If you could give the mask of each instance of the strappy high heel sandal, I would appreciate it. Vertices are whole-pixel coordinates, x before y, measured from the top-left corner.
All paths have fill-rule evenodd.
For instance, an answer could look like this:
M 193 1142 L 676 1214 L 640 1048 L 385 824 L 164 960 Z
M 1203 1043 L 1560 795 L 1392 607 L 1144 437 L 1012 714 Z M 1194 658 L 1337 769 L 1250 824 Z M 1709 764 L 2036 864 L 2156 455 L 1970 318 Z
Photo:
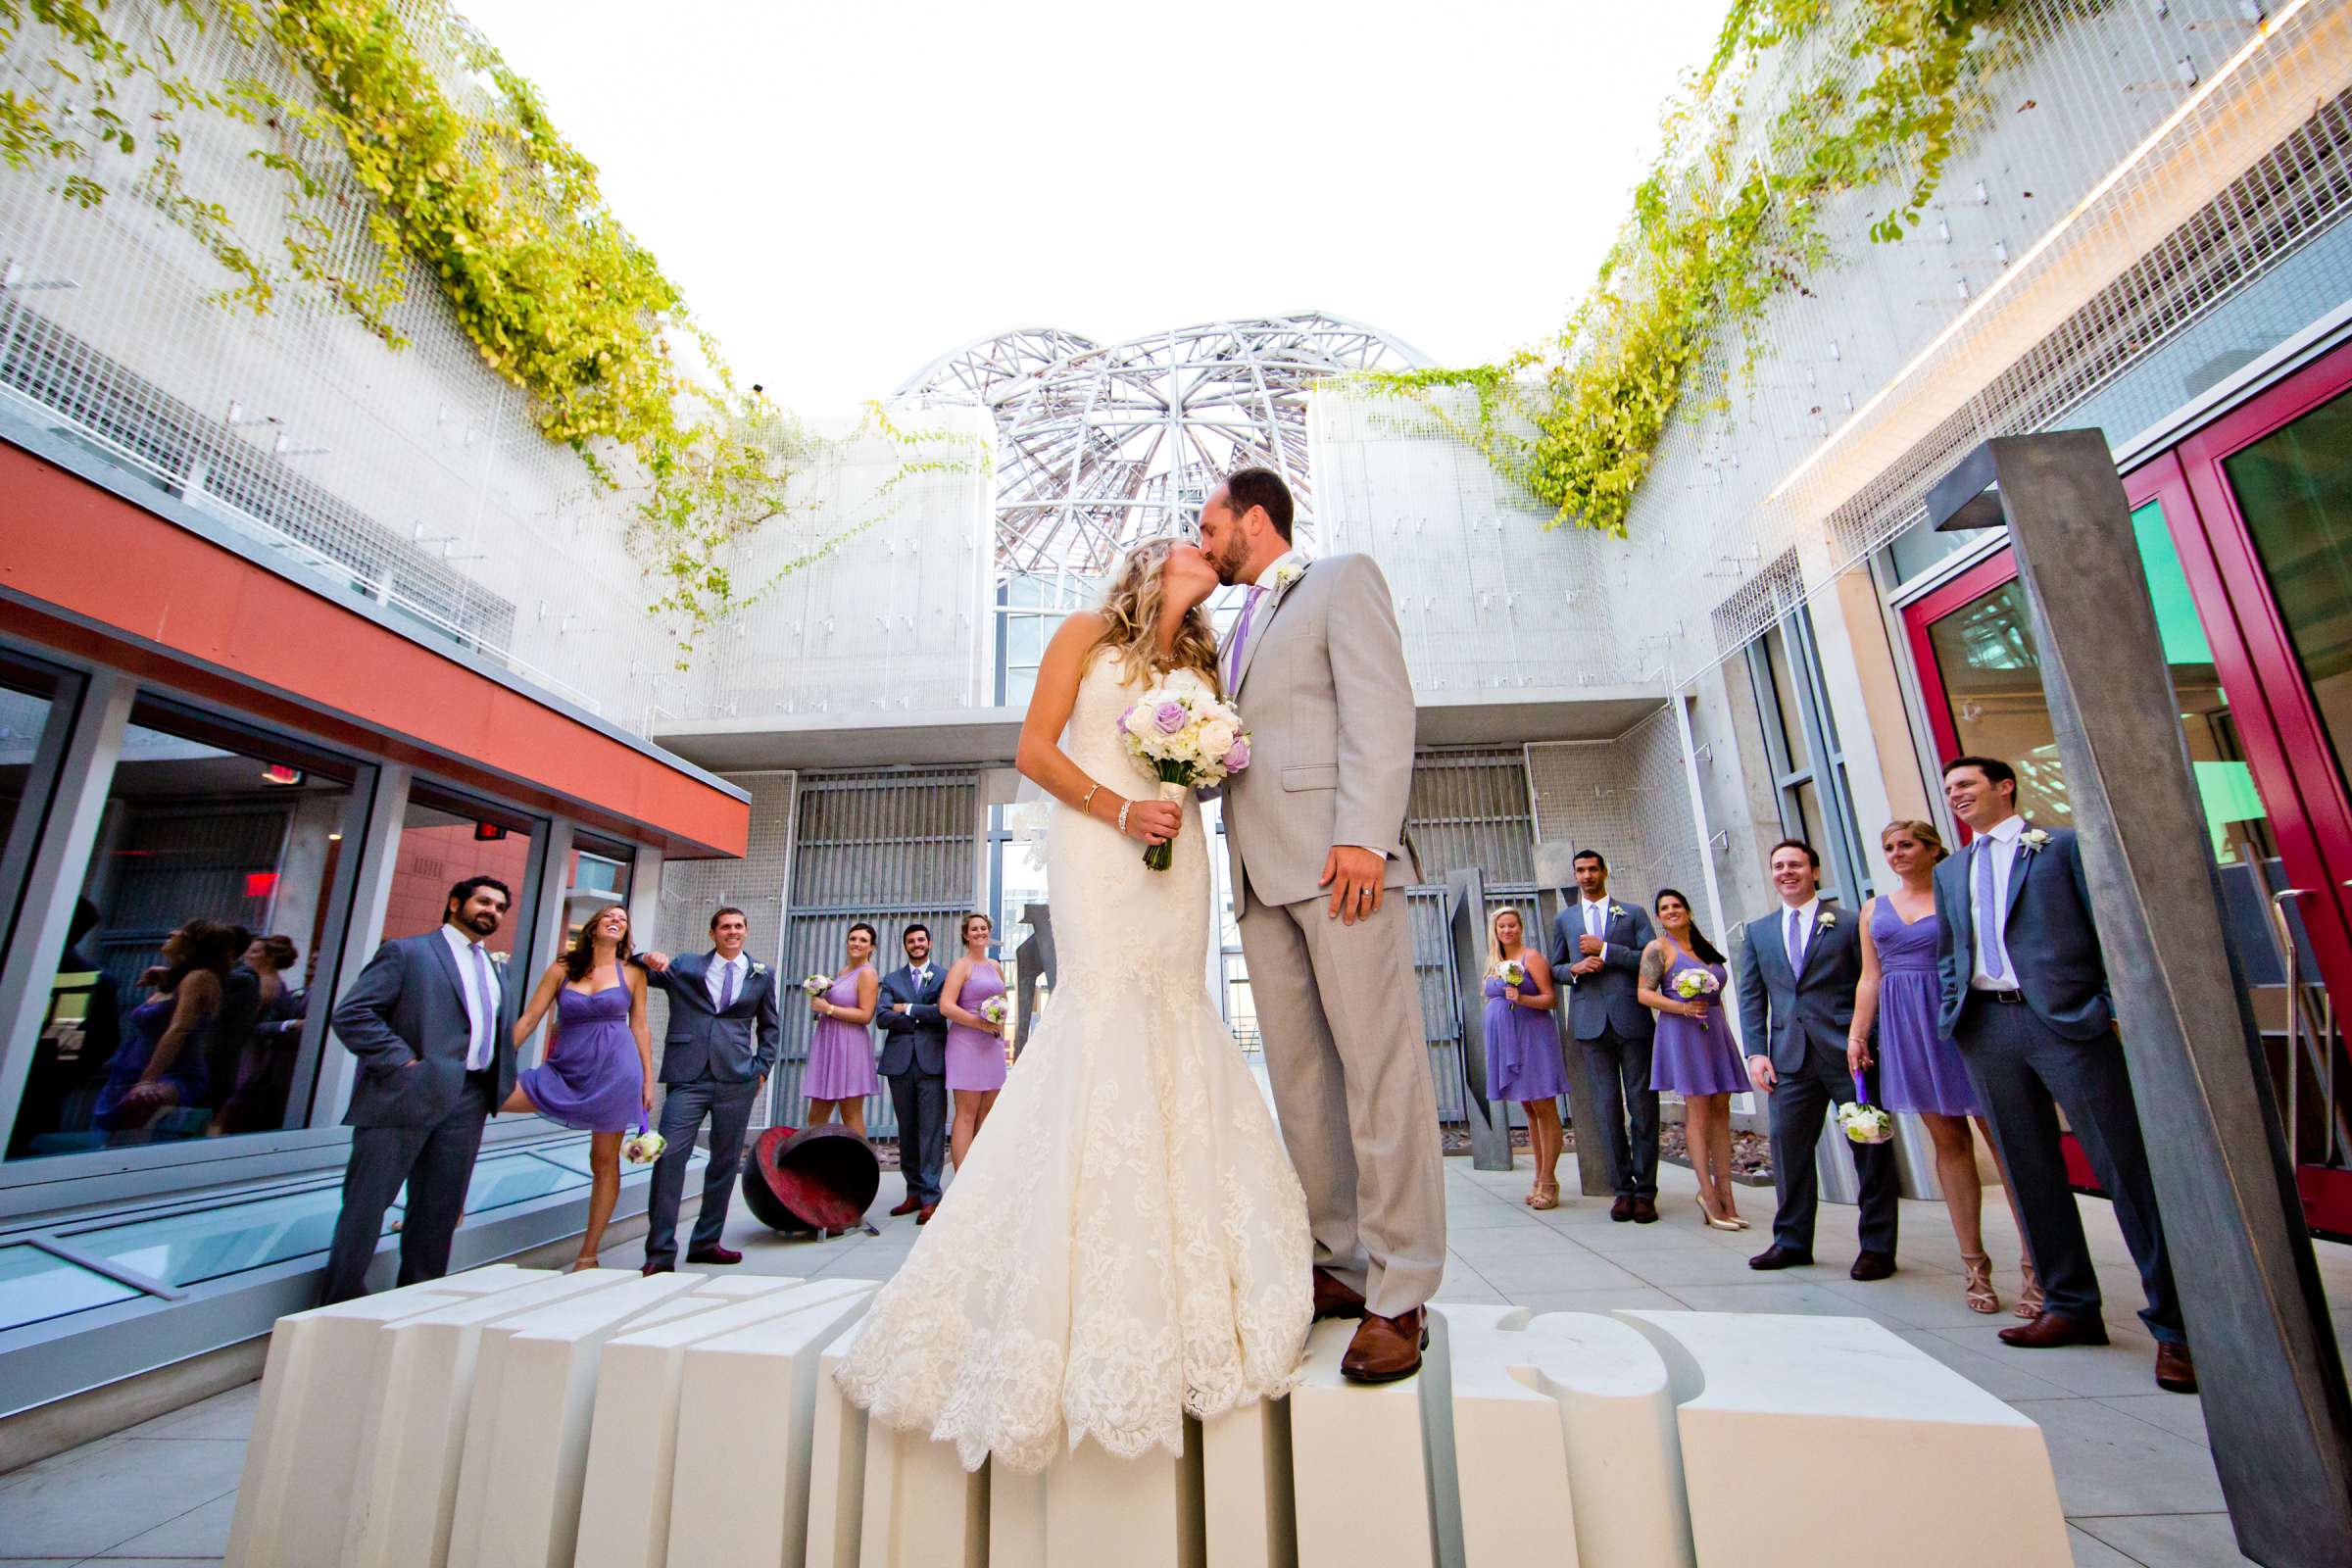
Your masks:
M 2030 1257 L 2021 1257 L 2022 1290 L 2020 1298 L 2011 1310 L 2015 1316 L 2026 1319 L 2036 1319 L 2044 1312 L 2044 1293 Z
M 1965 1284 L 1965 1301 L 1972 1311 L 1984 1314 L 1997 1312 L 2000 1304 L 1990 1277 L 1990 1261 L 1987 1254 L 1963 1254 L 1962 1259 L 1966 1273 Z
M 1530 1206 L 1541 1211 L 1557 1208 L 1559 1200 L 1559 1185 L 1556 1180 L 1548 1182 L 1538 1182 L 1526 1200 Z

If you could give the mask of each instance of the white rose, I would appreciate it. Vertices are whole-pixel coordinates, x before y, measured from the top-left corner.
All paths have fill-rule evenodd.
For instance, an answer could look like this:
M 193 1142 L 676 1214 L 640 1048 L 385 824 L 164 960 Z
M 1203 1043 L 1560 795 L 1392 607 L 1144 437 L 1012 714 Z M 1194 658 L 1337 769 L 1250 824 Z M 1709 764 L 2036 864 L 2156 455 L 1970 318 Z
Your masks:
M 1219 717 L 1213 717 L 1199 726 L 1195 743 L 1196 754 L 1203 759 L 1210 758 L 1221 760 L 1230 749 L 1239 732 L 1229 720 Z
M 1128 732 L 1140 740 L 1156 735 L 1156 726 L 1149 704 L 1139 703 L 1129 710 L 1125 721 Z

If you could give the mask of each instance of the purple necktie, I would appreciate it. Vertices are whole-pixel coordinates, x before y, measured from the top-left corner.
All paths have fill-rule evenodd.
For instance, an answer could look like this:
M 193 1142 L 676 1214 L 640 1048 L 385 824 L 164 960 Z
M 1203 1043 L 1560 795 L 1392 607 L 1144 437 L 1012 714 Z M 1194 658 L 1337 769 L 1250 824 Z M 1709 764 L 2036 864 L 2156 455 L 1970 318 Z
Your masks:
M 1788 957 L 1792 973 L 1800 973 L 1802 965 L 1802 908 L 1790 908 L 1788 915 L 1786 942 Z
M 467 1070 L 478 1070 L 489 1065 L 489 1059 L 493 1054 L 490 1048 L 495 1009 L 493 986 L 483 949 L 479 943 L 469 944 L 477 974 L 478 991 L 483 1016 L 473 1020 L 473 1037 L 467 1056 Z M 477 1065 L 476 1055 L 482 1058 Z
M 2009 978 L 2001 945 L 2002 911 L 1996 908 L 1995 869 L 1992 858 L 1997 841 L 1989 833 L 1977 840 L 1974 899 L 1984 969 L 1988 979 L 1999 982 Z
M 736 994 L 736 971 L 732 960 L 723 963 L 722 988 L 719 1008 L 722 1012 L 731 1005 Z
M 1237 626 L 1228 658 L 1227 688 L 1229 696 L 1239 679 L 1243 655 L 1255 607 L 1267 590 L 1253 586 L 1249 595 Z

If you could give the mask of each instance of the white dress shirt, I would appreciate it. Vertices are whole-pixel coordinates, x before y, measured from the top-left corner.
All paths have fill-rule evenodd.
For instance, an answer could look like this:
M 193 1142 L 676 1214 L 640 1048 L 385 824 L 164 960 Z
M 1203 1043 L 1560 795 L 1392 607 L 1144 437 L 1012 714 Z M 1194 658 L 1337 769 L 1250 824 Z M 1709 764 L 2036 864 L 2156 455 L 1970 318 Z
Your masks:
M 726 977 L 731 970 L 735 977 L 733 990 L 735 998 L 741 999 L 750 964 L 747 956 L 739 952 L 735 957 L 718 961 L 710 966 L 706 975 L 706 988 L 714 1011 L 723 1005 L 722 999 L 726 994 Z
M 1597 901 L 1579 897 L 1584 924 L 1584 934 L 1598 937 L 1605 936 L 1608 920 L 1609 900 L 1605 896 Z M 1607 954 L 1607 945 L 1604 940 L 1599 955 L 1605 961 Z M 1580 955 L 1571 954 L 1571 960 L 1575 960 Z
M 1240 669 L 1247 660 L 1247 644 L 1241 641 L 1241 634 L 1246 631 L 1249 641 L 1256 641 L 1270 615 L 1275 589 L 1273 585 L 1286 564 L 1305 565 L 1305 558 L 1295 550 L 1288 551 L 1265 567 L 1250 588 L 1250 595 L 1256 600 L 1246 624 L 1237 616 L 1235 644 L 1226 650 L 1227 657 L 1220 664 L 1220 668 Z
M 2019 840 L 2029 824 L 2022 815 L 2012 814 L 1979 837 L 1983 850 L 1972 844 L 1968 853 L 1972 858 L 1967 866 L 1971 912 L 1976 928 L 1971 987 L 1982 991 L 2013 990 L 2018 987 L 2017 972 L 2009 958 L 2004 927 Z M 1973 857 L 1984 854 L 1992 858 L 1993 906 L 1991 912 L 1975 908 L 1977 867 Z M 1986 969 L 1986 945 L 1994 946 L 2002 960 L 2004 979 L 1993 980 Z
M 1786 956 L 1789 913 L 1792 907 L 1798 916 L 1798 931 L 1795 968 L 1800 970 L 1809 951 L 1810 943 L 1815 932 L 1820 901 L 1818 892 L 1801 905 L 1792 906 L 1786 904 L 1776 917 L 1777 928 L 1775 936 Z
M 481 946 L 454 923 L 444 922 L 440 930 L 454 953 L 461 980 L 461 989 L 468 1018 L 469 1042 L 466 1062 L 467 1071 L 484 1071 L 494 1062 L 502 985 L 498 964 L 486 951 L 482 952 L 483 962 L 477 966 L 473 954 Z M 485 997 L 480 989 L 484 975 L 487 979 L 488 993 Z

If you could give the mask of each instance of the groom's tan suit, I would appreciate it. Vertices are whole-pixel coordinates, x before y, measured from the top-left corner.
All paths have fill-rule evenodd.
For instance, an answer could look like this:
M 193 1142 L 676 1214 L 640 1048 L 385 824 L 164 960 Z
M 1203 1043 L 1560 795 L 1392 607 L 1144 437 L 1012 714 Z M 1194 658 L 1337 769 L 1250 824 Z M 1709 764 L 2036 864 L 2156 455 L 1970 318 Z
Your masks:
M 1247 641 L 1219 662 L 1252 737 L 1252 763 L 1224 786 L 1224 815 L 1241 934 L 1285 1145 L 1305 1191 L 1317 1263 L 1364 1294 L 1369 1312 L 1392 1318 L 1424 1303 L 1439 1286 L 1446 1252 L 1442 1150 L 1404 895 L 1409 877 L 1403 832 L 1414 757 L 1414 703 L 1388 584 L 1369 556 L 1340 555 L 1313 563 L 1285 589 L 1266 588 L 1248 616 Z M 1332 846 L 1360 846 L 1387 857 L 1386 895 L 1379 912 L 1350 926 L 1329 915 L 1323 869 Z

